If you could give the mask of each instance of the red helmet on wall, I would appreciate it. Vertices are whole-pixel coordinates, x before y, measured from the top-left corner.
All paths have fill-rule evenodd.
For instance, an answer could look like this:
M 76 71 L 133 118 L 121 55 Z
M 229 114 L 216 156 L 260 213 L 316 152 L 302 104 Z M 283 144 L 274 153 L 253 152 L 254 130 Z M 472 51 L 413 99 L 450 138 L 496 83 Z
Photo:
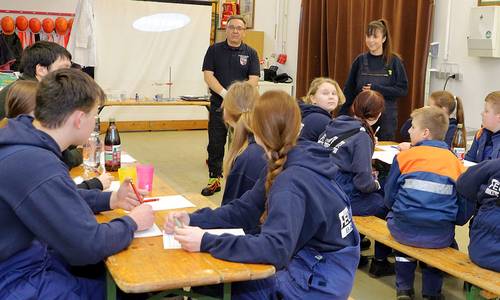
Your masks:
M 32 33 L 39 33 L 41 29 L 41 23 L 39 19 L 35 18 L 31 18 L 29 21 L 29 27 Z
M 15 27 L 15 23 L 13 18 L 9 16 L 6 16 L 1 19 L 1 24 L 2 32 L 6 35 L 10 35 L 14 33 Z
M 55 27 L 56 33 L 60 35 L 64 35 L 66 32 L 68 28 L 68 24 L 67 20 L 63 17 L 57 17 L 55 21 Z
M 45 33 L 49 33 L 53 32 L 55 28 L 55 24 L 53 19 L 49 18 L 44 18 L 42 21 L 42 26 L 43 30 Z
M 29 26 L 28 21 L 28 19 L 24 16 L 17 16 L 15 21 L 17 29 L 20 31 L 24 31 L 27 30 L 28 26 Z

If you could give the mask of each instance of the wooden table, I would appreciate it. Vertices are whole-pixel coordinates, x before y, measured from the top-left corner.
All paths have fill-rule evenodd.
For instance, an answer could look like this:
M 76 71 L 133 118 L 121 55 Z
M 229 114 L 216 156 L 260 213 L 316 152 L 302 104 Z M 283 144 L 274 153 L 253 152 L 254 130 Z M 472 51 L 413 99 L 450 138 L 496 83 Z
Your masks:
M 115 282 L 124 292 L 131 293 L 152 292 L 174 290 L 161 293 L 163 295 L 174 292 L 178 294 L 187 295 L 191 293 L 182 291 L 183 287 L 199 286 L 224 283 L 224 299 L 230 299 L 230 282 L 253 280 L 267 278 L 275 273 L 275 267 L 268 265 L 235 263 L 217 259 L 206 253 L 190 253 L 181 249 L 169 250 L 163 250 L 162 236 L 155 237 L 134 239 L 127 249 L 107 258 L 105 262 L 109 274 L 107 288 L 108 299 L 116 299 L 116 291 Z M 155 176 L 153 183 L 153 191 L 152 196 L 169 195 L 177 194 L 171 187 L 162 180 Z M 186 194 L 185 197 L 195 204 L 196 208 L 179 209 L 190 212 L 203 207 L 217 207 L 200 194 Z M 120 209 L 101 213 L 97 217 L 98 222 L 106 222 L 126 214 Z M 162 229 L 164 218 L 169 211 L 155 212 L 155 223 Z M 71 170 L 72 177 L 80 175 L 84 172 L 81 167 Z

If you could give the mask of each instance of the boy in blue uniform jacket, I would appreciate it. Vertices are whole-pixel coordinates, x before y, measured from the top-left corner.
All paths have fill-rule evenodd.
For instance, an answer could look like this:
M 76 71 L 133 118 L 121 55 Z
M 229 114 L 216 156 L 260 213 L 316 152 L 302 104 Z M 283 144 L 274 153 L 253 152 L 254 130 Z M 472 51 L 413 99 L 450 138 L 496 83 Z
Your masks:
M 314 142 L 318 141 L 319 136 L 323 133 L 327 124 L 331 121 L 334 114 L 345 102 L 345 97 L 340 87 L 336 81 L 332 79 L 323 77 L 318 77 L 312 81 L 306 97 L 304 97 L 303 102 L 299 100 L 299 106 L 301 110 L 302 122 L 303 126 L 301 130 L 300 137 Z
M 179 213 L 170 214 L 165 223 L 165 232 L 175 232 L 175 237 L 185 250 L 209 252 L 217 258 L 238 262 L 272 264 L 278 270 L 275 276 L 262 280 L 250 281 L 236 284 L 232 290 L 233 299 L 276 299 L 280 296 L 284 299 L 346 299 L 351 290 L 359 257 L 359 235 L 352 221 L 348 198 L 334 181 L 336 169 L 330 162 L 329 151 L 316 143 L 297 139 L 300 127 L 300 111 L 294 99 L 282 91 L 268 91 L 256 101 L 252 117 L 252 125 L 256 140 L 265 150 L 269 160 L 269 169 L 263 185 L 262 179 L 241 198 L 215 210 L 204 209 L 193 214 Z M 235 236 L 226 234 L 219 236 L 206 233 L 195 225 L 206 228 L 229 227 L 255 228 L 260 222 L 262 226 L 260 233 L 253 235 Z M 175 227 L 174 217 L 180 219 L 184 223 L 192 226 Z
M 487 160 L 500 158 L 500 91 L 496 91 L 487 95 L 485 99 L 485 106 L 482 115 L 482 124 L 483 128 L 476 133 L 473 143 L 470 149 L 465 155 L 465 159 L 474 162 L 479 162 Z
M 471 216 L 473 211 L 473 204 L 458 196 L 456 192 L 456 180 L 464 170 L 463 165 L 451 151 L 443 140 L 448 127 L 448 117 L 441 109 L 434 107 L 426 107 L 415 110 L 412 114 L 412 126 L 409 131 L 413 147 L 398 154 L 394 159 L 385 188 L 385 203 L 391 210 L 387 217 L 387 224 L 390 231 L 395 240 L 406 245 L 425 248 L 440 248 L 449 247 L 454 244 L 454 233 L 455 225 L 464 225 Z M 396 254 L 396 283 L 398 299 L 411 299 L 414 293 L 413 285 L 416 262 L 413 258 L 407 257 L 402 254 Z M 423 276 L 422 293 L 423 297 L 429 299 L 444 299 L 441 293 L 442 279 L 441 270 L 429 267 L 421 263 Z
M 500 202 L 500 159 L 486 161 L 471 167 L 457 180 L 457 190 L 460 195 L 468 199 L 474 200 L 477 205 L 476 213 L 469 231 L 470 238 L 469 251 L 469 255 L 472 261 L 482 267 L 500 272 Z
M 81 71 L 67 69 L 52 72 L 41 81 L 37 94 L 37 104 L 35 110 L 36 122 L 31 116 L 23 115 L 9 121 L 5 128 L 0 129 L 0 180 L 4 188 L 0 189 L 0 299 L 104 299 L 104 281 L 92 280 L 73 276 L 68 269 L 68 265 L 78 265 L 95 264 L 127 247 L 132 240 L 134 231 L 149 228 L 155 220 L 150 205 L 140 205 L 127 181 L 117 192 L 106 193 L 95 190 L 79 190 L 69 175 L 66 165 L 61 160 L 61 151 L 73 144 L 82 144 L 89 136 L 93 128 L 99 102 L 104 99 L 104 93 L 90 77 Z M 93 213 L 115 208 L 131 210 L 130 214 L 107 223 L 98 224 Z

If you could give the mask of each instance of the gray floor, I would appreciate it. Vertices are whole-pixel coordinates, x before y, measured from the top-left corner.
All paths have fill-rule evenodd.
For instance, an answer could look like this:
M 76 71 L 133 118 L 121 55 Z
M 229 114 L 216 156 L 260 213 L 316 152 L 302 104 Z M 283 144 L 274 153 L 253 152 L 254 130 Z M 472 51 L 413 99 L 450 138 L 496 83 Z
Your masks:
M 205 162 L 206 156 L 207 133 L 204 129 L 195 131 L 175 131 L 128 133 L 121 133 L 122 145 L 130 154 L 141 162 L 152 163 L 155 167 L 155 173 L 166 181 L 176 190 L 180 193 L 199 193 L 208 181 L 208 169 Z M 355 284 L 351 294 L 355 300 L 376 300 L 395 299 L 394 276 L 378 279 L 374 279 L 368 276 L 367 266 L 357 272 Z M 449 276 L 445 280 L 443 291 L 447 300 L 465 299 L 465 295 L 462 289 L 463 282 Z M 466 249 L 468 237 L 467 226 L 457 229 L 457 240 L 461 249 Z M 415 281 L 415 288 L 417 292 L 417 299 L 421 299 L 419 290 L 421 279 L 419 272 Z M 216 204 L 221 204 L 222 192 L 208 198 Z

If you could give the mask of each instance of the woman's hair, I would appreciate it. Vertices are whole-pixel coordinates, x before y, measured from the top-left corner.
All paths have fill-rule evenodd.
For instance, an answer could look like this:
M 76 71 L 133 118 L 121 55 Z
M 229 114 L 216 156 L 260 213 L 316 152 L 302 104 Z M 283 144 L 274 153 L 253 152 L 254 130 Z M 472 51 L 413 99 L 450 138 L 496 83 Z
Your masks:
M 386 65 L 390 65 L 393 55 L 398 56 L 397 54 L 393 52 L 392 47 L 392 40 L 390 32 L 388 26 L 388 22 L 384 19 L 377 20 L 371 21 L 368 25 L 366 32 L 366 36 L 370 36 L 375 35 L 376 31 L 378 30 L 381 32 L 382 36 L 386 38 L 383 44 L 383 55 Z
M 19 115 L 24 114 L 31 114 L 34 112 L 36 104 L 36 94 L 39 83 L 33 80 L 19 80 L 14 82 L 7 93 L 5 103 L 5 113 L 7 118 L 13 118 Z
M 429 96 L 434 100 L 434 104 L 438 107 L 446 109 L 448 116 L 452 115 L 456 108 L 456 119 L 458 124 L 462 124 L 462 128 L 460 129 L 462 132 L 462 136 L 466 138 L 466 133 L 464 115 L 464 111 L 462 101 L 459 97 L 455 96 L 447 91 L 435 91 Z
M 301 116 L 299 107 L 295 99 L 285 92 L 275 90 L 266 92 L 256 100 L 251 118 L 252 127 L 255 135 L 264 146 L 269 157 L 267 178 L 265 183 L 266 195 L 268 199 L 270 190 L 274 180 L 282 171 L 287 159 L 287 154 L 295 145 L 299 135 L 301 124 Z M 265 209 L 260 220 L 263 223 L 267 217 L 268 211 L 268 200 L 266 198 Z
M 359 93 L 354 100 L 351 109 L 351 115 L 361 121 L 363 126 L 370 137 L 375 146 L 375 136 L 373 131 L 368 121 L 369 120 L 377 118 L 384 111 L 385 107 L 385 102 L 384 98 L 381 93 L 373 90 L 367 90 Z
M 306 95 L 303 99 L 304 102 L 308 104 L 313 104 L 312 99 L 314 95 L 315 95 L 319 88 L 323 83 L 327 83 L 331 84 L 335 87 L 338 97 L 338 102 L 337 107 L 332 113 L 332 115 L 335 115 L 339 110 L 341 106 L 345 103 L 346 99 L 344 94 L 341 88 L 338 83 L 334 80 L 330 78 L 324 77 L 316 77 L 311 83 L 308 91 Z
M 247 82 L 235 82 L 230 87 L 224 99 L 224 113 L 235 122 L 233 139 L 229 150 L 224 162 L 224 174 L 229 174 L 232 167 L 237 156 L 245 150 L 248 144 L 247 138 L 249 134 L 253 133 L 250 126 L 250 113 L 253 108 L 255 99 L 259 96 L 257 88 L 256 88 Z

